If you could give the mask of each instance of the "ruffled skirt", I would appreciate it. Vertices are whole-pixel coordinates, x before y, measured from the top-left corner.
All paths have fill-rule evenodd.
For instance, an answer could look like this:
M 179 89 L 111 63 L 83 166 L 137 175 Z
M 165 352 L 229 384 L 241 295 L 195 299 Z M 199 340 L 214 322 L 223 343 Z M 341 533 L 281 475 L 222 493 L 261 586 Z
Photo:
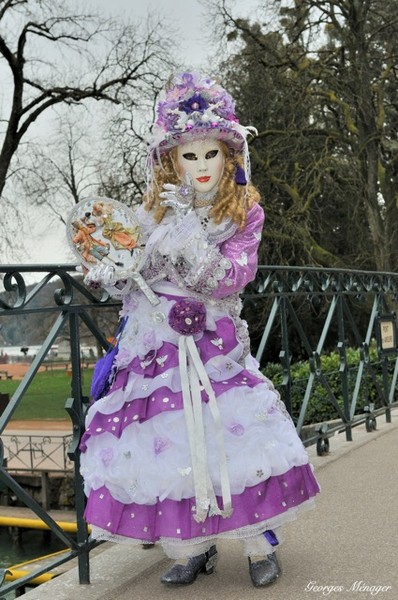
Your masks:
M 184 543 L 217 537 L 236 537 L 255 536 L 295 518 L 299 510 L 309 506 L 319 490 L 307 453 L 272 383 L 261 374 L 251 357 L 242 365 L 242 343 L 238 338 L 234 320 L 219 308 L 207 306 L 206 330 L 192 336 L 217 404 L 217 420 L 214 415 L 205 385 L 199 387 L 206 473 L 220 508 L 225 500 L 224 485 L 227 476 L 232 508 L 228 516 L 209 511 L 202 519 L 195 518 L 197 500 L 194 463 L 191 458 L 192 439 L 184 408 L 186 397 L 182 389 L 180 335 L 169 326 L 167 314 L 178 298 L 162 294 L 160 306 L 151 307 L 144 297 L 137 294 L 125 303 L 123 315 L 129 315 L 116 361 L 117 374 L 109 393 L 91 406 L 87 415 L 86 430 L 81 443 L 81 470 L 88 499 L 85 515 L 97 538 L 121 541 L 155 542 L 165 540 Z M 221 430 L 225 457 L 224 483 L 220 459 L 219 434 Z

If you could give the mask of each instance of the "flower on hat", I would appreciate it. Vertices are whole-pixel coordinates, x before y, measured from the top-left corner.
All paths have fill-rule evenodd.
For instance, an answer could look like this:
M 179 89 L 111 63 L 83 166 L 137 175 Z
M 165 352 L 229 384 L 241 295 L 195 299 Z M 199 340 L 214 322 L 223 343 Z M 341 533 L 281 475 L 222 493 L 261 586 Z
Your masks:
M 184 73 L 177 76 L 166 90 L 164 98 L 157 104 L 157 117 L 154 127 L 155 137 L 161 137 L 163 131 L 163 137 L 168 140 L 167 146 L 174 145 L 172 142 L 180 139 L 176 135 L 187 132 L 201 131 L 208 129 L 222 128 L 229 131 L 239 122 L 235 114 L 235 107 L 233 99 L 227 91 L 210 78 L 201 76 L 196 73 Z M 236 141 L 239 136 L 235 136 L 235 146 Z
M 203 113 L 209 106 L 205 99 L 199 94 L 195 93 L 191 98 L 180 103 L 179 108 L 183 111 L 187 113 L 198 112 Z

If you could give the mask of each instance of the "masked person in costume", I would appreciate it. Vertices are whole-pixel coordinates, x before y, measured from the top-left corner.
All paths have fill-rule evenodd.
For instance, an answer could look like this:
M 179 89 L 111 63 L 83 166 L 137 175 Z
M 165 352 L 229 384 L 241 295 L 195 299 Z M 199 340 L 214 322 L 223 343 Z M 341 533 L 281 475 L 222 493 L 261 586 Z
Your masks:
M 89 409 L 82 445 L 82 469 L 88 501 L 85 515 L 96 539 L 161 544 L 167 556 L 176 561 L 162 578 L 164 584 L 191 584 L 200 572 L 213 573 L 217 554 L 216 541 L 223 538 L 239 540 L 244 555 L 248 557 L 250 578 L 256 587 L 274 583 L 281 571 L 275 552 L 281 542 L 281 526 L 294 519 L 303 509 L 311 507 L 319 489 L 305 449 L 273 384 L 258 369 L 258 364 L 250 354 L 247 324 L 239 317 L 241 309 L 239 294 L 255 276 L 264 217 L 257 190 L 251 185 L 247 137 L 252 131 L 238 123 L 232 97 L 213 80 L 194 73 L 181 73 L 168 84 L 158 106 L 148 153 L 148 192 L 136 214 L 145 236 L 145 253 L 141 274 L 158 298 L 158 305 L 152 304 L 131 278 L 106 282 L 109 292 L 124 301 L 121 316 L 125 325 L 119 341 L 106 392 Z

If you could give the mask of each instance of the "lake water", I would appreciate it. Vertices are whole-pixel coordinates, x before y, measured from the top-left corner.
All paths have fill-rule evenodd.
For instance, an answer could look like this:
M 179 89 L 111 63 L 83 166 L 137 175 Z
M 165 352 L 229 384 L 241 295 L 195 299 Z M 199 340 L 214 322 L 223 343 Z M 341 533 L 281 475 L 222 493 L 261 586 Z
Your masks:
M 22 537 L 22 543 L 19 547 L 14 544 L 11 536 L 7 527 L 0 527 L 0 568 L 11 567 L 20 563 L 64 549 L 65 545 L 52 534 L 50 540 L 44 536 L 42 531 L 34 530 L 24 530 Z M 0 590 L 0 597 L 3 597 L 7 600 L 11 600 L 16 596 L 12 593 L 6 595 L 2 595 Z

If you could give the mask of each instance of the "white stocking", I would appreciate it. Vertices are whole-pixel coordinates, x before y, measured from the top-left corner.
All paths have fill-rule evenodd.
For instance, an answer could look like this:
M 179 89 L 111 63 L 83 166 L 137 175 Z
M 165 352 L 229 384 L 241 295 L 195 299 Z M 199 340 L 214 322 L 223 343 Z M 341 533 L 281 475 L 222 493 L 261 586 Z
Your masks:
M 282 540 L 281 533 L 281 527 L 272 530 L 276 537 L 279 543 L 279 545 L 273 546 L 267 539 L 264 534 L 257 535 L 252 537 L 241 538 L 240 541 L 241 542 L 244 556 L 251 556 L 249 557 L 258 556 L 266 556 L 276 551 L 279 547 Z
M 174 541 L 167 538 L 162 538 L 160 542 L 165 553 L 168 557 L 175 560 L 185 558 L 190 558 L 207 552 L 214 543 L 214 540 L 207 540 L 196 543 L 188 543 L 190 542 L 184 543 L 178 540 Z

